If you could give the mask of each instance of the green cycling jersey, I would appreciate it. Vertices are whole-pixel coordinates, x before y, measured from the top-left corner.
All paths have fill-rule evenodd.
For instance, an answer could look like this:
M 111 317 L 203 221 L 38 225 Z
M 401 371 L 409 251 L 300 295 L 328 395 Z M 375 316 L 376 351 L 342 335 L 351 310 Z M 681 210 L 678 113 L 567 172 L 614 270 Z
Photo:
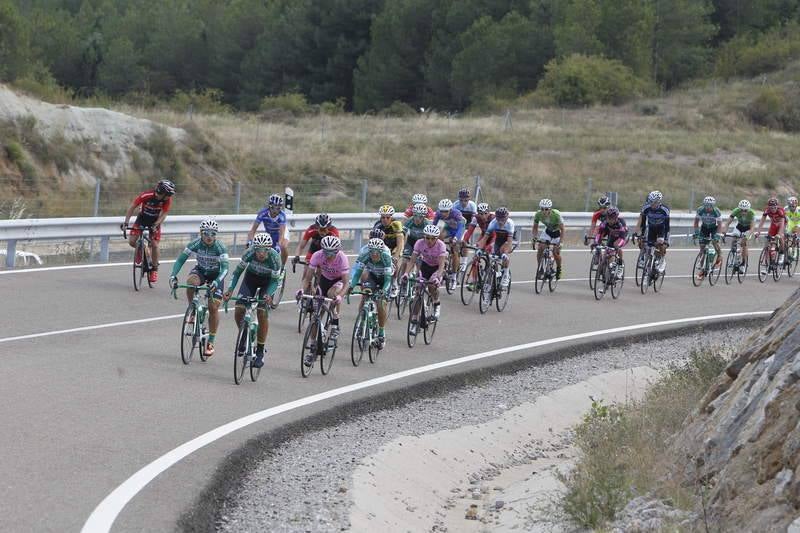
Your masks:
M 786 232 L 792 232 L 796 227 L 800 226 L 800 208 L 796 208 L 793 212 L 787 205 L 784 209 L 784 211 L 787 223 L 786 226 Z
M 405 222 L 404 227 L 404 233 L 406 234 L 408 242 L 412 244 L 424 236 L 423 232 L 425 227 L 431 223 L 430 220 L 423 218 L 420 224 L 414 222 L 414 216 Z
M 217 240 L 210 245 L 206 245 L 200 237 L 188 244 L 178 257 L 173 267 L 171 276 L 176 277 L 179 272 L 186 261 L 191 255 L 195 255 L 197 262 L 197 270 L 207 278 L 214 277 L 216 282 L 219 283 L 223 280 L 228 271 L 229 265 L 229 258 L 227 250 L 224 244 Z
M 274 248 L 269 248 L 263 261 L 258 261 L 255 248 L 250 248 L 245 252 L 233 273 L 229 287 L 229 291 L 233 291 L 242 273 L 260 278 L 269 278 L 269 283 L 266 291 L 266 295 L 273 295 L 277 289 L 281 271 L 282 265 L 280 254 Z
M 534 218 L 534 224 L 542 223 L 548 231 L 553 232 L 559 230 L 561 225 L 563 224 L 563 220 L 560 211 L 551 208 L 549 215 L 545 215 L 541 210 L 536 212 Z
M 384 292 L 388 290 L 391 282 L 391 278 L 393 270 L 392 258 L 389 250 L 385 248 L 379 252 L 378 260 L 374 262 L 371 256 L 371 250 L 367 249 L 363 249 L 356 260 L 350 284 L 352 289 L 355 285 L 359 283 L 361 275 L 364 269 L 375 276 L 379 276 L 383 278 L 383 287 L 381 288 Z
M 742 209 L 738 207 L 732 211 L 730 215 L 731 219 L 736 219 L 740 225 L 748 227 L 752 227 L 757 214 L 752 208 L 748 209 Z
M 721 218 L 721 213 L 719 209 L 715 207 L 710 207 L 701 206 L 696 213 L 696 217 L 700 220 L 703 227 L 708 228 L 714 228 L 718 226 Z

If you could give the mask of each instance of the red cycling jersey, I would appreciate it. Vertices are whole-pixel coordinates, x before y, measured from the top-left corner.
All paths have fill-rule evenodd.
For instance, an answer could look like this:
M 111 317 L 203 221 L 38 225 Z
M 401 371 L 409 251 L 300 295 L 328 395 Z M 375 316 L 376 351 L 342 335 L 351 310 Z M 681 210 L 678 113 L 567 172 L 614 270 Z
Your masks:
M 606 216 L 606 210 L 598 210 L 593 213 L 592 217 L 591 222 L 592 227 L 596 226 L 598 222 L 605 222 Z
M 303 241 L 311 241 L 309 249 L 306 255 L 306 262 L 310 261 L 312 255 L 317 251 L 321 249 L 321 241 L 324 236 L 319 233 L 319 227 L 315 224 L 313 224 L 307 228 L 302 237 Z M 339 237 L 339 230 L 334 226 L 328 226 L 329 231 L 325 236 L 331 235 Z
M 408 206 L 404 213 L 404 217 L 407 218 L 411 218 L 413 215 L 413 204 Z M 434 210 L 430 207 L 426 206 L 428 211 L 426 217 L 424 217 L 430 220 L 433 220 L 435 214 Z
M 172 198 L 168 196 L 163 199 L 159 199 L 154 190 L 144 192 L 137 196 L 133 202 L 135 206 L 140 206 L 140 211 L 133 225 L 132 234 L 138 236 L 141 232 L 140 228 L 143 226 L 152 226 L 163 212 L 165 214 L 170 210 Z M 161 234 L 161 227 L 159 226 L 152 235 L 153 240 L 159 241 Z
M 482 221 L 478 215 L 474 215 L 464 235 L 463 241 L 469 243 L 472 236 L 476 228 L 480 226 L 482 236 L 484 235 L 490 223 L 495 217 L 494 213 L 489 213 L 487 217 Z M 492 246 L 496 237 L 496 233 L 492 233 L 484 247 L 487 250 L 492 250 Z
M 779 207 L 772 213 L 769 212 L 768 208 L 765 209 L 763 213 L 763 217 L 769 217 L 771 223 L 769 229 L 768 236 L 773 237 L 777 235 L 780 229 L 781 223 L 786 221 L 784 209 Z

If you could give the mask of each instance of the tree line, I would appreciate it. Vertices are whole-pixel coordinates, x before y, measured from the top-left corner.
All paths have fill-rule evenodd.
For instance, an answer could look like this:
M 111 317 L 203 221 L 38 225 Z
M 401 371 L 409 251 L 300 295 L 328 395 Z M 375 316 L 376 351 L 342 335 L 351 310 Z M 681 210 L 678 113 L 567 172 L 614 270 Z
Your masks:
M 0 81 L 26 79 L 58 85 L 78 96 L 107 95 L 117 98 L 144 94 L 167 99 L 177 92 L 212 91 L 226 104 L 242 110 L 257 110 L 265 96 L 300 92 L 310 103 L 343 102 L 346 108 L 360 112 L 383 109 L 395 102 L 444 110 L 465 109 L 497 96 L 512 97 L 532 91 L 559 62 L 575 56 L 602 57 L 624 67 L 629 74 L 650 86 L 673 87 L 688 79 L 708 74 L 719 49 L 733 39 L 759 34 L 798 20 L 799 0 L 19 0 L 0 0 Z M 569 75 L 558 83 L 569 85 Z

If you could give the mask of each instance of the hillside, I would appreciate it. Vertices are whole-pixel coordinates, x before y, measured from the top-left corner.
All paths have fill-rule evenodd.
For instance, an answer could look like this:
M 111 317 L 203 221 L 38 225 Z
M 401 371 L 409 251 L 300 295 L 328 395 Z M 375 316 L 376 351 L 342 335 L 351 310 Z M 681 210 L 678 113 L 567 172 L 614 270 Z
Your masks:
M 473 186 L 476 174 L 482 177 L 484 198 L 494 205 L 505 203 L 513 209 L 532 210 L 542 196 L 552 197 L 560 209 L 583 210 L 590 178 L 593 198 L 600 191 L 618 191 L 623 209 L 636 209 L 648 190 L 662 189 L 673 209 L 686 209 L 707 194 L 715 195 L 724 209 L 746 196 L 757 205 L 771 194 L 784 196 L 798 189 L 797 170 L 800 166 L 800 137 L 752 125 L 744 111 L 765 87 L 797 86 L 800 64 L 794 63 L 784 70 L 761 78 L 729 82 L 709 81 L 653 99 L 639 101 L 623 106 L 569 110 L 534 107 L 522 100 L 509 112 L 481 116 L 426 113 L 403 117 L 339 114 L 215 114 L 180 113 L 119 106 L 116 112 L 41 104 L 3 90 L 0 94 L 0 117 L 4 123 L 0 178 L 12 197 L 21 196 L 29 202 L 28 213 L 47 215 L 91 215 L 93 174 L 103 183 L 101 213 L 119 213 L 137 190 L 162 173 L 177 176 L 181 193 L 175 209 L 183 213 L 232 212 L 235 205 L 235 181 L 241 181 L 241 211 L 255 210 L 269 193 L 290 184 L 297 192 L 297 210 L 359 211 L 363 180 L 368 180 L 368 209 L 385 202 L 405 203 L 412 192 L 426 190 L 431 200 L 454 195 L 459 186 Z M 44 155 L 36 137 L 26 138 L 25 116 L 35 116 L 34 130 L 43 138 Z M 9 128 L 17 134 L 24 158 L 9 149 Z M 59 195 L 59 203 L 36 201 L 50 194 Z M 37 171 L 25 174 L 25 161 Z

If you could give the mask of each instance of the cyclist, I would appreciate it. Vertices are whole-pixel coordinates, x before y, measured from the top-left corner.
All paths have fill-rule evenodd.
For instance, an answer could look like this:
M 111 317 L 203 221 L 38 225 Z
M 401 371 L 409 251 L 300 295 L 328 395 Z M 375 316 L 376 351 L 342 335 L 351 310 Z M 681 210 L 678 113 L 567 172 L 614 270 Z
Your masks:
M 509 217 L 509 210 L 505 207 L 500 207 L 494 212 L 495 217 L 488 225 L 488 227 L 479 240 L 476 246 L 482 250 L 493 240 L 492 254 L 501 257 L 502 263 L 502 268 L 501 287 L 504 289 L 509 286 L 509 281 L 510 255 L 513 250 L 513 245 L 517 236 L 514 222 Z
M 421 193 L 417 193 L 412 196 L 411 202 L 406 209 L 403 216 L 407 219 L 411 218 L 413 215 L 413 209 L 415 205 L 420 203 L 426 206 L 427 213 L 425 218 L 432 220 L 435 215 L 435 211 L 427 205 L 428 199 L 426 195 Z
M 331 309 L 331 322 L 330 339 L 335 340 L 339 338 L 339 316 L 341 302 L 349 282 L 349 263 L 347 257 L 341 249 L 341 241 L 337 236 L 329 235 L 322 239 L 320 245 L 321 249 L 317 251 L 311 256 L 308 268 L 304 276 L 305 285 L 310 287 L 313 277 L 317 276 L 319 291 L 323 296 L 333 299 L 334 303 Z M 313 357 L 309 353 L 303 363 L 310 367 L 313 363 Z
M 175 184 L 169 180 L 160 180 L 154 189 L 143 192 L 136 197 L 126 212 L 124 221 L 120 226 L 123 231 L 127 228 L 129 220 L 138 206 L 139 211 L 128 237 L 129 246 L 135 247 L 139 236 L 142 232 L 142 227 L 153 227 L 150 243 L 152 263 L 148 278 L 150 284 L 158 281 L 159 251 L 159 244 L 161 236 L 161 225 L 164 221 L 171 207 L 172 197 L 175 192 Z
M 405 239 L 403 224 L 400 220 L 393 220 L 395 210 L 393 206 L 387 204 L 380 207 L 378 213 L 380 220 L 374 224 L 373 228 L 382 230 L 385 234 L 383 238 L 384 242 L 391 252 L 393 266 L 395 273 L 397 272 L 400 258 L 404 249 Z M 390 293 L 390 297 L 395 297 L 397 290 L 396 276 L 393 276 Z
M 433 319 L 437 321 L 440 317 L 439 284 L 444 275 L 447 256 L 447 251 L 444 242 L 439 239 L 441 231 L 437 225 L 429 224 L 424 229 L 424 238 L 416 241 L 411 260 L 408 265 L 408 270 L 413 269 L 412 265 L 417 265 L 421 279 L 433 282 L 427 286 L 433 300 Z
M 489 225 L 495 217 L 494 213 L 490 211 L 490 206 L 486 203 L 479 203 L 477 206 L 477 212 L 468 226 L 465 232 L 463 242 L 469 243 L 476 228 L 480 228 L 481 232 L 481 237 L 486 234 Z M 489 240 L 484 245 L 484 249 L 488 254 L 492 249 L 492 244 L 496 234 L 492 234 Z
M 325 237 L 331 235 L 339 238 L 339 231 L 332 223 L 330 216 L 324 213 L 320 213 L 315 219 L 314 223 L 307 228 L 297 246 L 293 260 L 295 264 L 300 261 L 300 256 L 308 245 L 309 249 L 305 256 L 306 266 L 304 267 L 302 280 L 304 280 L 302 287 L 297 293 L 298 299 L 303 293 L 309 294 L 311 289 L 310 280 L 306 275 L 309 269 L 309 263 L 313 254 L 321 249 L 321 242 Z
M 235 319 L 237 327 L 241 325 L 245 312 L 245 305 L 241 298 L 252 297 L 260 288 L 260 297 L 266 301 L 257 306 L 258 323 L 256 357 L 253 366 L 260 369 L 263 365 L 266 353 L 265 344 L 269 327 L 266 305 L 271 304 L 273 296 L 278 288 L 282 265 L 279 252 L 275 250 L 272 238 L 268 233 L 262 232 L 254 235 L 249 249 L 245 251 L 238 266 L 233 273 L 228 289 L 224 295 L 224 300 L 228 302 L 242 273 L 244 273 L 244 279 L 239 289 L 235 312 Z M 239 350 L 243 351 L 245 347 L 240 345 Z
M 605 212 L 605 220 L 601 222 L 597 231 L 594 237 L 593 247 L 599 245 L 605 239 L 607 239 L 607 246 L 611 247 L 616 251 L 618 267 L 616 271 L 617 278 L 621 278 L 624 272 L 623 247 L 625 246 L 628 230 L 625 220 L 620 215 L 619 209 L 615 207 L 608 207 Z
M 454 204 L 454 208 L 461 212 L 465 220 L 465 224 L 469 224 L 478 210 L 475 202 L 471 200 L 471 194 L 469 188 L 461 188 L 458 193 L 458 199 Z
M 643 249 L 645 241 L 649 246 L 655 246 L 657 252 L 660 257 L 664 258 L 666 254 L 666 250 L 669 246 L 670 220 L 670 210 L 663 202 L 663 194 L 657 190 L 651 192 L 648 196 L 648 201 L 645 205 L 640 215 L 639 224 L 640 234 L 642 237 L 638 246 Z M 663 273 L 666 267 L 665 259 L 658 262 L 658 269 L 659 273 Z M 639 267 L 644 266 L 643 262 Z M 645 259 L 642 256 L 641 261 Z
M 280 253 L 282 265 L 285 265 L 288 257 L 288 241 L 285 237 L 286 231 L 286 216 L 283 207 L 284 201 L 283 197 L 277 194 L 272 194 L 267 201 L 267 206 L 260 210 L 248 234 L 247 246 L 249 247 L 259 226 L 263 223 L 264 231 L 270 235 L 273 248 Z
M 698 209 L 693 223 L 694 235 L 695 240 L 699 239 L 701 248 L 704 248 L 710 240 L 716 252 L 715 267 L 721 264 L 721 251 L 719 243 L 719 232 L 721 225 L 721 212 L 716 206 L 716 201 L 714 197 L 710 196 L 706 196 L 703 200 L 702 206 Z
M 599 208 L 593 213 L 589 233 L 589 239 L 593 239 L 596 234 L 597 226 L 606 221 L 606 213 L 611 204 L 610 200 L 605 196 L 601 196 L 597 201 Z
M 798 210 L 798 200 L 795 196 L 791 196 L 787 200 L 788 205 L 784 207 L 784 212 L 786 217 L 785 242 L 787 261 L 797 259 L 795 258 L 788 258 L 791 251 L 789 247 L 792 236 L 800 235 L 800 210 Z
M 542 223 L 545 229 L 538 235 L 537 260 L 537 264 L 541 262 L 541 257 L 547 242 L 553 245 L 553 253 L 557 267 L 556 279 L 561 279 L 562 267 L 562 259 L 560 253 L 560 242 L 564 235 L 565 227 L 560 212 L 552 208 L 553 204 L 552 200 L 546 198 L 541 200 L 539 204 L 540 210 L 534 215 L 533 226 L 533 235 L 537 234 L 539 224 Z
M 751 207 L 751 203 L 747 200 L 740 200 L 738 207 L 731 212 L 729 220 L 724 231 L 721 229 L 721 233 L 727 232 L 734 220 L 737 220 L 737 224 L 732 233 L 735 237 L 741 237 L 740 241 L 743 261 L 743 265 L 745 269 L 748 263 L 748 257 L 747 238 L 748 234 L 752 229 L 754 221 L 757 213 Z
M 759 226 L 755 233 L 755 238 L 759 237 L 765 221 L 768 216 L 770 219 L 770 226 L 768 232 L 768 237 L 776 237 L 778 241 L 778 248 L 781 252 L 778 259 L 778 264 L 782 265 L 784 261 L 784 256 L 785 246 L 783 240 L 784 229 L 787 219 L 784 210 L 779 206 L 777 198 L 773 197 L 768 200 L 767 206 L 763 213 Z
M 405 274 L 414 249 L 415 243 L 424 236 L 424 230 L 427 225 L 431 224 L 431 220 L 426 218 L 428 209 L 426 205 L 419 203 L 413 207 L 413 216 L 406 221 L 404 225 L 404 232 L 406 236 L 401 265 L 399 271 Z
M 366 251 L 362 251 L 356 260 L 349 288 L 348 293 L 358 284 L 377 292 L 379 297 L 387 294 L 391 284 L 393 270 L 391 254 L 386 247 L 383 240 L 376 238 L 371 238 L 368 243 Z M 387 317 L 387 313 L 383 298 L 379 298 L 377 307 L 379 328 L 378 345 L 381 350 L 385 344 L 385 325 Z M 359 309 L 363 307 L 365 296 L 362 296 Z
M 443 235 L 440 231 L 440 238 L 450 245 L 451 262 L 454 270 L 458 267 L 461 248 L 461 242 L 465 229 L 465 220 L 461 212 L 454 208 L 453 202 L 448 199 L 443 199 L 439 202 L 437 211 L 432 224 L 443 227 L 447 230 Z M 451 283 L 454 283 L 455 275 L 455 271 L 451 275 Z
M 209 357 L 213 356 L 216 333 L 219 325 L 219 315 L 218 311 L 226 274 L 229 268 L 229 257 L 225 245 L 216 239 L 219 228 L 215 220 L 206 218 L 200 223 L 200 238 L 194 240 L 188 244 L 175 261 L 169 280 L 171 289 L 178 285 L 177 276 L 187 259 L 194 254 L 196 258 L 196 265 L 190 272 L 187 278 L 187 284 L 196 286 L 207 284 L 212 287 L 212 295 L 209 301 L 209 335 L 206 345 L 205 356 Z M 195 289 L 187 288 L 186 292 L 187 300 L 191 303 L 195 294 Z M 191 316 L 190 321 L 195 319 Z

